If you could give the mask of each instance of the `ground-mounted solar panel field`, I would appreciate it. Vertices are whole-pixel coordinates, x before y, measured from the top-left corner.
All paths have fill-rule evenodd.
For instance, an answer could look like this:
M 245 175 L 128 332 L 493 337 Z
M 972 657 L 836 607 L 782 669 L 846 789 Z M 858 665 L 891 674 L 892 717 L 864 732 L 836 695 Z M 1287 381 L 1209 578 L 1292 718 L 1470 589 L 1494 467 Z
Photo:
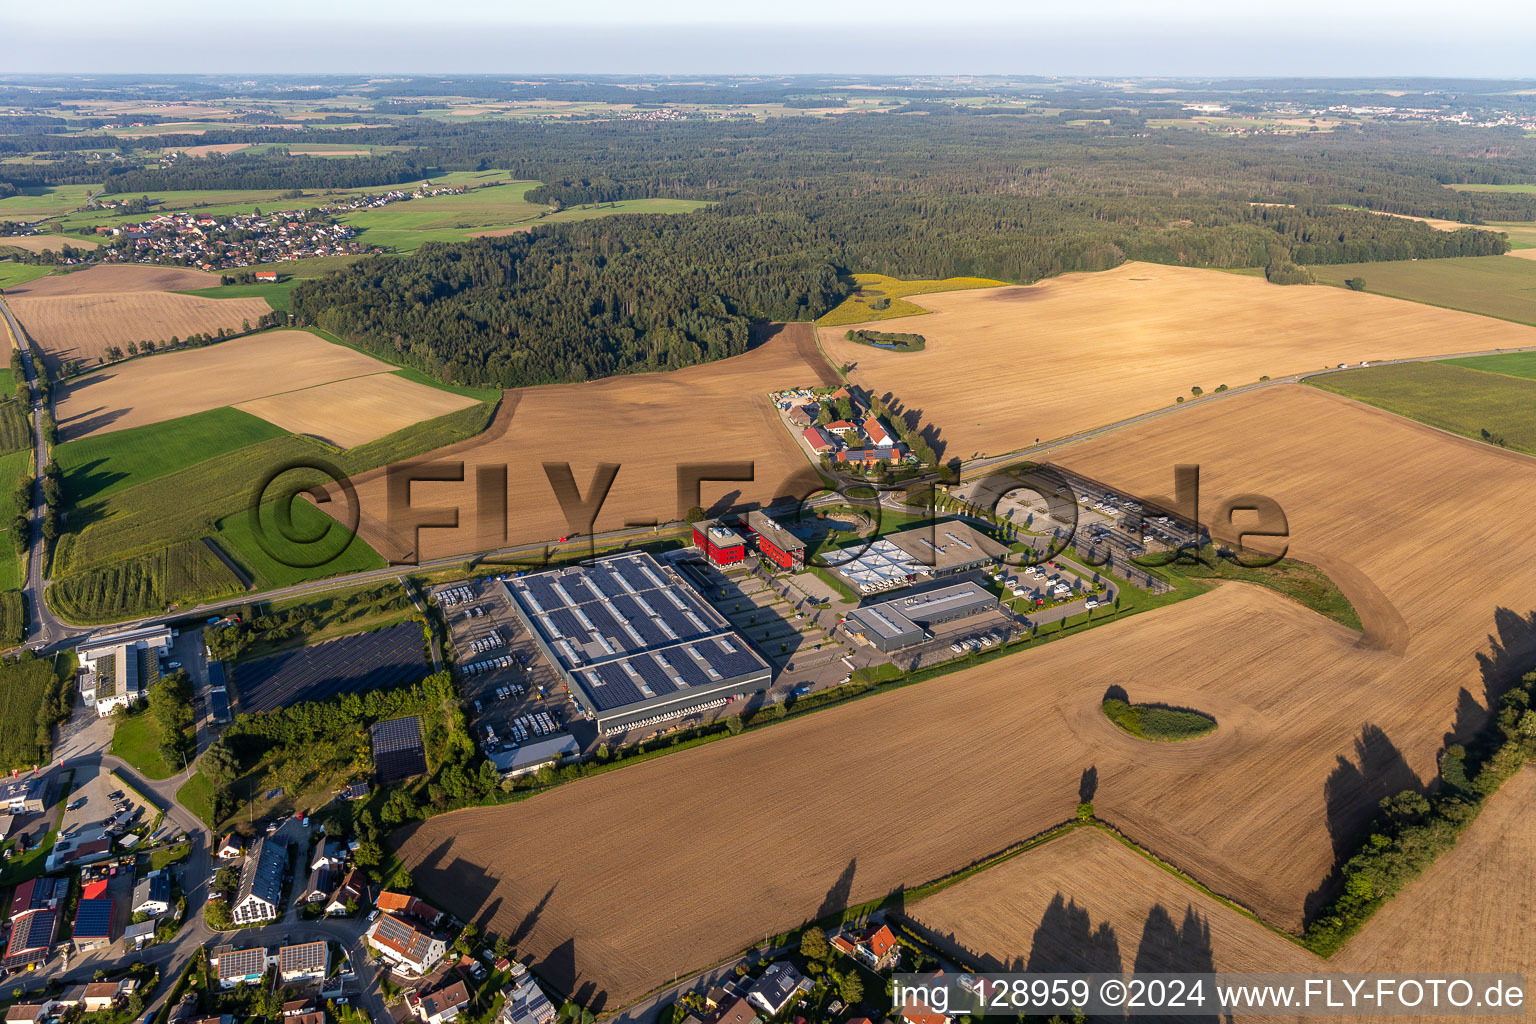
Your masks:
M 272 655 L 238 665 L 234 671 L 234 681 L 242 713 L 269 711 L 303 701 L 319 700 L 346 692 L 358 693 L 417 681 L 431 672 L 420 624 L 411 622 Z

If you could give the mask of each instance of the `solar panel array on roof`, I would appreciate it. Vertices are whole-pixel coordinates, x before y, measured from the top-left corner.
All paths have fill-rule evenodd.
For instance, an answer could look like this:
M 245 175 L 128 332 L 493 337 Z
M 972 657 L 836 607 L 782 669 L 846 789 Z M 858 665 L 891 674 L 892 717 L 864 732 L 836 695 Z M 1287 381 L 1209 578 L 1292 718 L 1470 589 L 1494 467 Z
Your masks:
M 768 673 L 768 665 L 731 631 L 731 626 L 684 581 L 644 552 L 631 552 L 578 566 L 524 577 L 507 583 L 507 591 L 520 615 L 561 672 L 599 714 L 629 706 L 728 685 L 733 678 Z
M 113 899 L 104 897 L 95 899 L 81 899 L 78 904 L 73 931 L 75 938 L 95 938 L 110 937 L 110 929 L 113 907 Z
M 324 970 L 327 965 L 327 944 L 324 940 L 281 947 L 279 951 L 279 971 L 285 973 L 300 971 L 309 971 Z

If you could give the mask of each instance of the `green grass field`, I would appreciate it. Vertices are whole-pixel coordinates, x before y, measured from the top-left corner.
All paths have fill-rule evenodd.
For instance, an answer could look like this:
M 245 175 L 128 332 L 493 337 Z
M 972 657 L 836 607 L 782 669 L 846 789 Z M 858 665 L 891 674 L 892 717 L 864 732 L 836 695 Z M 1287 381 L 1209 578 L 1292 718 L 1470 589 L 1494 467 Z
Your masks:
M 23 188 L 20 195 L 0 199 L 0 220 L 32 220 L 64 214 L 84 205 L 92 192 L 100 187 L 93 185 L 62 185 Z
M 1160 576 L 1177 588 L 1186 587 L 1192 582 L 1227 580 L 1250 583 L 1271 589 L 1353 630 L 1360 631 L 1363 627 L 1355 608 L 1323 570 L 1308 563 L 1285 558 L 1273 566 L 1248 568 L 1229 558 L 1218 557 L 1213 547 L 1205 546 L 1197 559 L 1187 556 L 1164 565 L 1149 567 L 1149 571 Z
M 177 771 L 165 762 L 160 749 L 164 734 L 157 720 L 146 711 L 119 719 L 114 730 L 110 753 L 124 760 L 143 776 L 151 780 L 167 779 Z
M 218 299 L 255 297 L 265 299 L 274 310 L 286 311 L 290 309 L 290 293 L 304 279 L 295 277 L 273 283 L 247 284 L 228 285 L 184 291 L 179 294 Z
M 1526 379 L 1536 380 L 1536 352 L 1516 352 L 1496 355 L 1470 357 L 1441 361 L 1446 364 Z
M 1422 260 L 1310 266 L 1319 284 L 1342 286 L 1347 278 L 1364 277 L 1369 292 L 1530 324 L 1536 324 L 1536 261 L 1506 256 L 1488 256 Z
M 72 504 L 99 499 L 260 442 L 286 436 L 285 430 L 246 412 L 228 406 L 159 423 L 124 429 L 61 444 L 55 448 L 55 457 L 64 476 L 65 488 Z
M 194 813 L 201 820 L 212 827 L 216 824 L 213 820 L 213 786 L 200 772 L 194 772 L 189 778 L 177 791 L 175 796 L 176 802 Z
M 46 592 L 49 604 L 67 620 L 84 624 L 110 622 L 162 612 L 174 604 L 182 606 L 241 593 L 244 589 L 232 572 L 199 540 L 186 540 L 147 553 L 57 578 Z
M 1413 362 L 1342 371 L 1309 379 L 1309 384 L 1445 430 L 1479 440 L 1504 441 L 1504 446 L 1536 455 L 1536 380 L 1441 362 Z
M 22 585 L 22 556 L 17 554 L 10 528 L 10 516 L 0 517 L 0 593 L 19 590 Z M 31 448 L 0 455 L 0 493 L 12 493 L 22 475 L 31 475 Z M 16 636 L 18 631 L 11 627 L 10 617 L 19 610 L 7 607 L 0 610 L 0 638 Z M 21 621 L 25 621 L 24 609 L 20 609 Z
M 38 266 L 7 261 L 0 261 L 0 290 L 15 287 L 47 275 L 51 272 L 52 268 L 47 266 Z
M 426 241 L 461 241 L 477 231 L 511 226 L 535 217 L 548 208 L 524 201 L 524 194 L 539 183 L 520 181 L 480 188 L 463 194 L 428 197 L 340 215 L 339 220 L 358 229 L 365 243 L 393 248 L 400 253 L 413 251 Z
M 19 399 L 12 397 L 13 392 L 0 393 L 0 453 L 30 450 L 32 442 L 31 424 L 27 408 Z
M 288 556 L 281 561 L 268 554 L 255 534 L 247 511 L 243 510 L 217 521 L 213 539 L 254 582 L 258 589 L 281 587 L 331 575 L 383 568 L 386 561 L 360 538 L 347 534 L 336 521 L 301 497 L 291 504 L 293 523 L 291 535 L 302 538 L 326 538 L 314 546 L 289 542 L 275 522 L 274 504 L 262 505 L 261 520 L 268 542 Z M 328 555 L 323 564 L 312 567 L 295 567 L 284 563 L 291 561 L 309 561 Z
M 1509 237 L 1512 249 L 1521 249 L 1536 248 L 1536 223 L 1530 222 L 1489 222 L 1486 228 L 1503 232 Z

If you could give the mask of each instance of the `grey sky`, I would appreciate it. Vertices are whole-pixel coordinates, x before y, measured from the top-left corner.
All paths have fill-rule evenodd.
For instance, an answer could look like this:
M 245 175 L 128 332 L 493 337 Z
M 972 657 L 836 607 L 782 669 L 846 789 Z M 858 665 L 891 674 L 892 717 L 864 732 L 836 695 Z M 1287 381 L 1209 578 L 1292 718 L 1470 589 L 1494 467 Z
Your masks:
M 1280 5 L 1249 0 L 1097 0 L 1093 2 L 883 0 L 873 4 L 830 4 L 822 0 L 776 0 L 769 4 L 700 3 L 695 0 L 583 0 L 579 3 L 473 0 L 264 0 L 258 3 L 221 3 L 204 0 L 76 0 L 63 8 L 9 0 L 2 16 L 9 42 L 0 70 L 14 72 L 250 72 L 587 73 L 978 73 L 1144 75 L 1464 75 L 1480 77 L 1536 77 L 1536 5 L 1525 0 L 1473 0 L 1452 6 L 1426 0 L 1290 0 Z

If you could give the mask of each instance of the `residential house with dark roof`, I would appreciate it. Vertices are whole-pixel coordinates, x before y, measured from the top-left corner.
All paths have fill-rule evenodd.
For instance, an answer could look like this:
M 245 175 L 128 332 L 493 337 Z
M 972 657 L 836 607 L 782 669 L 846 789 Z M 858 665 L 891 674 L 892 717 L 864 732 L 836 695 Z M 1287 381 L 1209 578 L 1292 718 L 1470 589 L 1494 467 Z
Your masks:
M 269 957 L 268 950 L 264 947 L 237 949 L 230 945 L 215 947 L 210 956 L 210 961 L 215 969 L 215 977 L 221 989 L 229 989 L 238 985 L 260 983 L 267 967 Z
M 279 912 L 288 857 L 286 844 L 272 837 L 261 837 L 256 842 L 242 867 L 239 890 L 231 906 L 231 916 L 236 924 L 245 924 L 273 920 L 280 916 Z
M 278 968 L 279 980 L 285 984 L 324 979 L 329 966 L 329 943 L 322 940 L 280 947 L 278 954 Z
M 789 961 L 773 962 L 753 986 L 748 996 L 750 1002 L 770 1017 L 778 1016 L 803 992 L 811 991 L 812 985 Z
M 304 889 L 298 897 L 309 903 L 315 903 L 322 902 L 328 899 L 332 891 L 331 879 L 332 869 L 329 861 L 321 861 L 310 870 Z
M 497 1020 L 502 1024 L 550 1024 L 556 1014 L 556 1009 L 523 963 L 512 964 L 512 981 L 502 990 L 503 1002 Z
M 446 940 L 424 926 L 413 923 L 412 919 L 382 911 L 367 931 L 367 937 L 386 960 L 409 973 L 425 976 L 446 954 Z
M 221 838 L 216 851 L 219 859 L 223 860 L 236 859 L 243 855 L 244 849 L 240 836 L 234 832 L 230 832 Z
M 349 905 L 361 906 L 366 902 L 367 888 L 366 879 L 358 869 L 354 868 L 347 875 L 330 899 L 325 908 L 325 913 L 329 916 L 341 916 L 350 913 Z
M 134 887 L 131 908 L 133 914 L 145 914 L 151 917 L 157 917 L 170 911 L 171 905 L 171 889 L 169 876 L 161 872 L 139 880 Z
M 6 809 L 10 814 L 41 813 L 45 808 L 46 774 L 32 773 L 0 781 L 0 808 Z
M 37 965 L 46 961 L 51 952 L 56 933 L 58 914 L 55 910 L 31 910 L 19 916 L 13 922 L 3 961 L 0 965 L 8 972 Z
M 469 1005 L 470 999 L 464 980 L 457 980 L 426 991 L 410 993 L 407 997 L 407 1004 L 418 1019 L 428 1024 L 444 1024 L 455 1019 L 463 1009 Z
M 714 1024 L 756 1024 L 759 1018 L 748 999 L 737 999 L 724 1005 L 719 1012 L 719 1015 Z

